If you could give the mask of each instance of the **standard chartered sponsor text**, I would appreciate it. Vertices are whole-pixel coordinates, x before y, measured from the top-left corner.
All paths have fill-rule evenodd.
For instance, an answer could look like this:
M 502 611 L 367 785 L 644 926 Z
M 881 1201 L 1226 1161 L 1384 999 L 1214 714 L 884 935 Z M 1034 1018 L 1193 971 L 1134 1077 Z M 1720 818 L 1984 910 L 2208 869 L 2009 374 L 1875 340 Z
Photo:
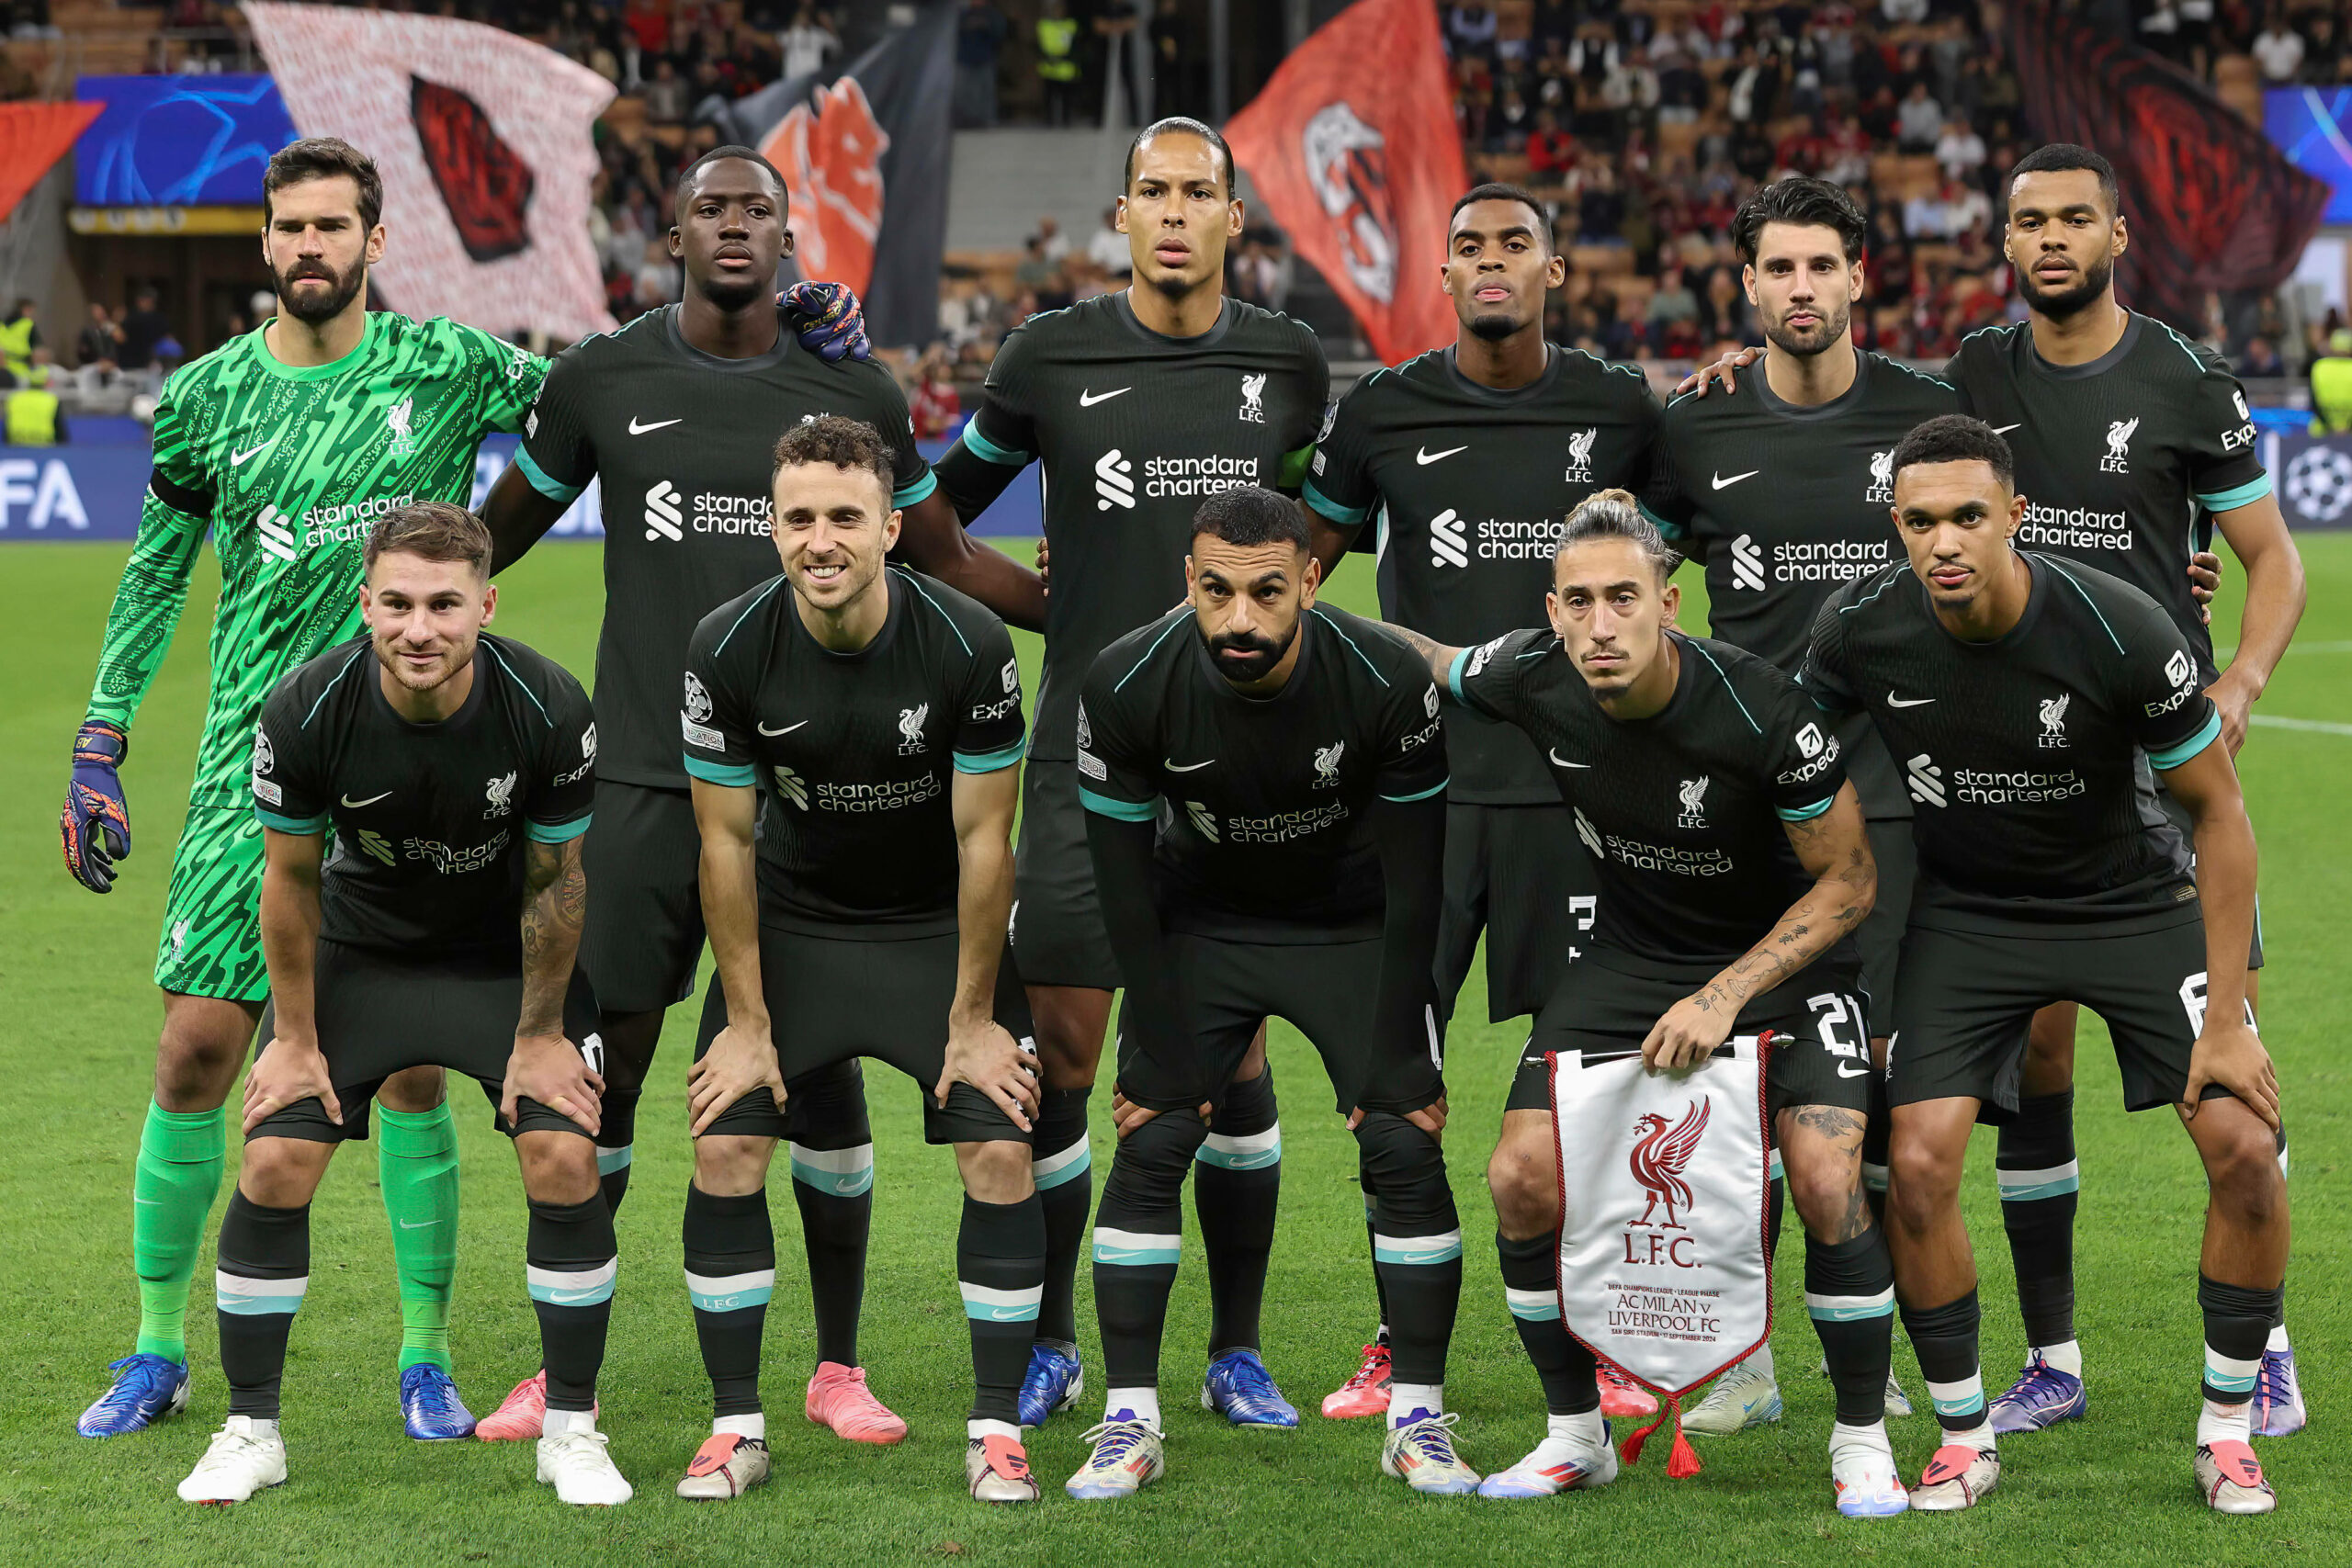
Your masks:
M 2087 782 L 2072 770 L 2052 773 L 2027 772 L 1997 772 L 1962 768 L 1954 771 L 1952 786 L 1958 798 L 1964 802 L 1995 806 L 2063 800 L 2086 793 Z
M 1143 463 L 1144 494 L 1152 498 L 1208 496 L 1258 482 L 1261 464 L 1257 458 L 1213 455 L 1194 457 L 1155 457 Z
M 395 496 L 369 498 L 344 503 L 311 507 L 301 517 L 306 530 L 301 543 L 307 547 L 328 542 L 347 543 L 364 539 L 377 519 L 392 511 L 413 503 L 413 494 L 405 492 Z
M 2127 514 L 2122 511 L 2109 513 L 2079 508 L 2058 508 L 2029 502 L 2016 542 L 2022 547 L 2130 550 L 2133 543 Z
M 1775 546 L 1772 554 L 1772 575 L 1775 581 L 1785 582 L 1841 581 L 1858 578 L 1890 563 L 1894 557 L 1890 540 L 1860 541 L 1832 540 L 1804 543 L 1785 543 Z

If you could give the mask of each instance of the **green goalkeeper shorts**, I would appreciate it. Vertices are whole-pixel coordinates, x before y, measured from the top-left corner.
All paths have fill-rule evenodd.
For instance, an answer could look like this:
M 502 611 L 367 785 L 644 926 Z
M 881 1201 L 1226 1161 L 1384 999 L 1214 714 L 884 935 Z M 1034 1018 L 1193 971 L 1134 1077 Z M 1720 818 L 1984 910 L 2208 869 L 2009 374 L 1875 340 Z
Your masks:
M 191 806 L 175 852 L 154 974 L 155 984 L 168 992 L 257 1003 L 269 993 L 258 919 L 264 855 L 262 831 L 250 807 L 229 808 Z

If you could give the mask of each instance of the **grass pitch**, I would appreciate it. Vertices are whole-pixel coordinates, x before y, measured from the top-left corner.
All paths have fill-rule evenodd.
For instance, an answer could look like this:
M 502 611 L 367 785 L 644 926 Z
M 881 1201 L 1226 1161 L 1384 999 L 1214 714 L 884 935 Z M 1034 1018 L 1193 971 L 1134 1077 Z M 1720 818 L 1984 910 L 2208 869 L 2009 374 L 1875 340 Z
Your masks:
M 1193 1404 L 1206 1321 L 1196 1236 L 1179 1280 L 1165 1362 L 1170 1475 L 1136 1501 L 1087 1506 L 1060 1495 L 1100 1393 L 1031 1445 L 1048 1498 L 1034 1509 L 986 1510 L 959 1489 L 968 1360 L 952 1267 L 958 1193 L 949 1152 L 922 1145 L 915 1088 L 885 1067 L 868 1074 L 877 1145 L 876 1216 L 862 1359 L 914 1435 L 888 1451 L 842 1443 L 798 1417 L 813 1346 L 787 1176 L 773 1182 L 781 1265 L 766 1355 L 776 1482 L 732 1506 L 685 1505 L 669 1491 L 707 1429 L 707 1395 L 679 1271 L 678 1213 L 690 1167 L 684 1110 L 692 1009 L 676 1009 L 640 1122 L 635 1184 L 619 1220 L 623 1269 L 602 1401 L 615 1457 L 639 1494 L 623 1510 L 571 1512 L 534 1483 L 528 1447 L 407 1442 L 396 1409 L 397 1307 L 371 1146 L 341 1156 L 315 1204 L 313 1282 L 295 1329 L 286 1388 L 291 1483 L 232 1511 L 197 1510 L 172 1495 L 226 1409 L 213 1341 L 209 1235 L 189 1310 L 196 1390 L 190 1412 L 139 1437 L 96 1444 L 71 1427 L 136 1328 L 127 1198 L 160 1010 L 150 980 L 159 912 L 200 719 L 213 564 L 207 558 L 174 653 L 141 715 L 128 774 L 136 850 L 114 895 L 94 898 L 61 869 L 54 817 L 122 547 L 43 544 L 0 551 L 0 660 L 13 693 L 0 706 L 0 1059 L 11 1114 L 0 1199 L 0 1562 L 1538 1562 L 1563 1559 L 1743 1564 L 1897 1561 L 2262 1564 L 2352 1562 L 2352 1371 L 2343 1297 L 2352 1089 L 2326 1012 L 2352 956 L 2352 835 L 2338 804 L 2352 742 L 2343 730 L 2257 728 L 2241 761 L 2264 852 L 2266 1034 L 2288 1089 L 2297 1231 L 2290 1312 L 2315 1427 L 2262 1450 L 2285 1501 L 2267 1520 L 2222 1520 L 2199 1506 L 2188 1472 L 2200 1339 L 2193 1292 L 2202 1186 L 2189 1145 L 2168 1114 L 2122 1115 L 2114 1065 L 2088 1027 L 2081 1055 L 2080 1321 L 2093 1393 L 2089 1420 L 2007 1444 L 2001 1493 L 1972 1515 L 1849 1523 L 1831 1510 L 1824 1450 L 1832 1403 L 1802 1306 L 1802 1247 L 1781 1248 L 1777 1344 L 1789 1415 L 1778 1428 L 1702 1442 L 1703 1474 L 1669 1483 L 1659 1451 L 1603 1493 L 1517 1505 L 1418 1498 L 1376 1473 L 1377 1431 L 1310 1414 L 1352 1364 L 1374 1316 L 1351 1142 L 1331 1116 L 1313 1053 L 1284 1027 L 1274 1035 L 1287 1126 L 1283 1224 L 1266 1313 L 1267 1360 L 1306 1420 L 1295 1434 L 1232 1431 Z M 1515 1461 L 1543 1432 L 1542 1403 L 1502 1304 L 1481 1173 L 1522 1027 L 1487 1025 L 1476 975 L 1451 1039 L 1451 1157 L 1468 1245 L 1467 1285 L 1448 1386 L 1466 1457 L 1487 1470 Z M 457 1083 L 466 1209 L 453 1333 L 458 1378 L 478 1414 L 537 1364 L 536 1327 L 520 1285 L 525 1211 L 512 1157 L 472 1088 Z M 2352 536 L 2306 536 L 2312 609 L 2261 712 L 2319 724 L 2352 724 Z M 589 675 L 602 601 L 596 548 L 551 543 L 507 577 L 498 627 Z M 1996 1388 L 2021 1353 L 1985 1136 L 1978 1139 L 1966 1195 L 1984 1278 L 1986 1381 Z M 1891 1424 L 1902 1462 L 1914 1474 L 1934 1441 L 1928 1416 Z M 1368 608 L 1371 574 L 1360 561 L 1342 571 L 1334 598 Z M 1097 1181 L 1112 1153 L 1107 1114 L 1096 1115 Z M 1897 1336 L 1897 1371 L 1918 1396 L 1917 1371 Z M 1080 1322 L 1095 1359 L 1083 1269 Z

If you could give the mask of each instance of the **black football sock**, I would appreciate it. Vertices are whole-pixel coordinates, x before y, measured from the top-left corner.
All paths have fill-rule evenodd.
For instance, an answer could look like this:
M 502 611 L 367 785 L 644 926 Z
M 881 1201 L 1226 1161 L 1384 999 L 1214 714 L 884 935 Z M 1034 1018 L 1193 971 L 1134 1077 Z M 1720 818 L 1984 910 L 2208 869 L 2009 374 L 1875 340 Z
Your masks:
M 704 1364 L 712 1384 L 715 1418 L 760 1413 L 760 1367 L 765 1319 L 775 1279 L 775 1248 L 765 1190 L 738 1196 L 710 1196 L 690 1182 L 685 1203 L 683 1232 L 685 1278 Z
M 1900 1304 L 1903 1325 L 1917 1355 L 1939 1425 L 1947 1433 L 1968 1432 L 1987 1426 L 1979 1353 L 1981 1314 L 1977 1292 L 1973 1288 L 1963 1295 L 1936 1307 L 1917 1309 Z
M 1766 1224 L 1765 1235 L 1768 1279 L 1775 1262 L 1785 1214 L 1785 1183 L 1780 1154 L 1775 1150 L 1770 1158 L 1765 1216 Z
M 1548 1414 L 1561 1416 L 1597 1411 L 1600 1400 L 1596 1363 L 1591 1352 L 1568 1333 L 1562 1319 L 1557 1278 L 1558 1233 L 1517 1241 L 1498 1233 L 1496 1242 L 1508 1305 L 1522 1344 L 1542 1384 Z
M 1044 1284 L 1046 1259 L 1045 1217 L 1041 1199 L 1035 1193 L 1012 1204 L 989 1204 L 967 1195 L 963 1205 L 956 1253 L 958 1283 L 969 1327 L 975 1390 L 969 1418 L 1019 1425 L 1018 1394 L 1028 1364 Z
M 2264 1290 L 2222 1283 L 2199 1273 L 2198 1297 L 2203 1321 L 2205 1344 L 2202 1391 L 2204 1399 L 2218 1405 L 2243 1405 L 2251 1400 L 2270 1330 L 2283 1313 L 2283 1287 Z
M 1208 1122 L 1208 1133 L 1194 1158 L 1193 1194 L 1204 1250 L 1211 1306 L 1209 1353 L 1259 1347 L 1261 1310 L 1276 1223 L 1281 1180 L 1281 1138 L 1271 1066 L 1255 1078 L 1231 1084 Z
M 1374 1238 L 1374 1266 L 1386 1281 L 1393 1382 L 1421 1387 L 1441 1387 L 1459 1301 L 1463 1270 L 1459 1222 L 1439 1145 L 1432 1136 L 1400 1115 L 1368 1111 L 1356 1129 L 1361 1158 L 1373 1181 L 1381 1225 Z
M 641 1091 L 607 1089 L 601 1101 L 600 1122 L 595 1149 L 600 1183 L 608 1212 L 616 1217 L 629 1186 L 632 1167 L 634 1123 Z
M 1163 1111 L 1121 1140 L 1104 1185 L 1094 1236 L 1093 1280 L 1107 1389 L 1155 1389 L 1167 1309 L 1181 1255 L 1182 1185 L 1207 1128 L 1195 1110 Z
M 540 1326 L 547 1406 L 551 1411 L 587 1412 L 594 1407 L 596 1377 L 604 1359 L 616 1269 L 616 1247 L 611 1214 L 600 1192 L 581 1203 L 568 1205 L 530 1201 L 526 1242 L 526 1280 Z
M 1805 1282 L 1807 1309 L 1821 1342 L 1835 1391 L 1837 1421 L 1849 1427 L 1870 1427 L 1884 1419 L 1884 1389 L 1890 1373 L 1894 1302 L 1893 1268 L 1883 1232 L 1874 1224 L 1861 1235 L 1833 1245 L 1806 1237 Z
M 2079 1184 L 2073 1123 L 2074 1092 L 2071 1089 L 2049 1095 L 2021 1097 L 2016 1118 L 1998 1127 L 1996 1168 L 2005 1227 L 2012 1258 L 2020 1314 L 2029 1345 L 2039 1348 L 2062 1345 L 2075 1340 L 2074 1235 Z
M 1891 1136 L 1891 1110 L 1886 1100 L 1884 1072 L 1873 1070 L 1868 1081 L 1869 1094 L 1861 1151 L 1861 1173 L 1865 1201 L 1877 1224 L 1883 1227 L 1889 1183 L 1888 1163 Z
M 1075 1278 L 1093 1203 L 1087 1107 L 1091 1088 L 1044 1089 L 1034 1133 L 1033 1175 L 1041 1201 L 1046 1229 L 1046 1269 L 1044 1292 L 1035 1333 L 1039 1339 L 1075 1346 L 1078 1332 L 1075 1318 Z
M 279 1416 L 282 1377 L 291 1324 L 303 1298 L 310 1269 L 310 1205 L 282 1209 L 255 1205 L 239 1190 L 228 1201 L 219 1239 L 216 1299 L 221 1368 L 231 1388 L 229 1414 L 275 1420 Z
M 873 1149 L 860 1068 L 854 1059 L 818 1070 L 787 1084 L 788 1155 L 810 1280 L 819 1360 L 857 1367 L 859 1328 L 872 1215 Z
M 1376 1259 L 1378 1228 L 1377 1207 L 1360 1151 L 1359 1167 L 1359 1182 L 1363 1191 L 1369 1258 Z M 1388 1342 L 1389 1308 L 1386 1281 L 1375 1263 L 1373 1271 L 1380 1317 L 1374 1343 L 1385 1348 Z

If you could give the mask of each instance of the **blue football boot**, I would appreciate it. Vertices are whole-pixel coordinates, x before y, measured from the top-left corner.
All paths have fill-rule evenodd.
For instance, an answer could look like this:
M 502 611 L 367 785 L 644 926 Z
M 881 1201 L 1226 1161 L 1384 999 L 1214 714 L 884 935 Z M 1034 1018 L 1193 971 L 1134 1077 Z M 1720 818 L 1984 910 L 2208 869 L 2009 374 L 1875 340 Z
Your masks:
M 476 1419 L 463 1404 L 448 1371 L 426 1361 L 403 1370 L 401 1378 L 401 1403 L 408 1437 L 419 1440 L 444 1440 L 466 1438 L 475 1432 Z
M 1208 1365 L 1201 1397 L 1202 1407 L 1222 1414 L 1233 1425 L 1295 1428 L 1299 1423 L 1298 1413 L 1282 1395 L 1256 1349 L 1236 1349 L 1218 1356 Z
M 1019 1418 L 1022 1428 L 1041 1428 L 1051 1416 L 1073 1408 L 1084 1389 L 1082 1365 L 1075 1351 L 1065 1352 L 1043 1342 L 1034 1343 L 1032 1356 L 1019 1393 Z
M 155 1354 L 141 1353 L 112 1362 L 108 1370 L 117 1375 L 108 1391 L 87 1407 L 77 1422 L 77 1432 L 86 1438 L 107 1438 L 137 1432 L 164 1416 L 184 1411 L 188 1401 L 189 1373 L 187 1366 Z

